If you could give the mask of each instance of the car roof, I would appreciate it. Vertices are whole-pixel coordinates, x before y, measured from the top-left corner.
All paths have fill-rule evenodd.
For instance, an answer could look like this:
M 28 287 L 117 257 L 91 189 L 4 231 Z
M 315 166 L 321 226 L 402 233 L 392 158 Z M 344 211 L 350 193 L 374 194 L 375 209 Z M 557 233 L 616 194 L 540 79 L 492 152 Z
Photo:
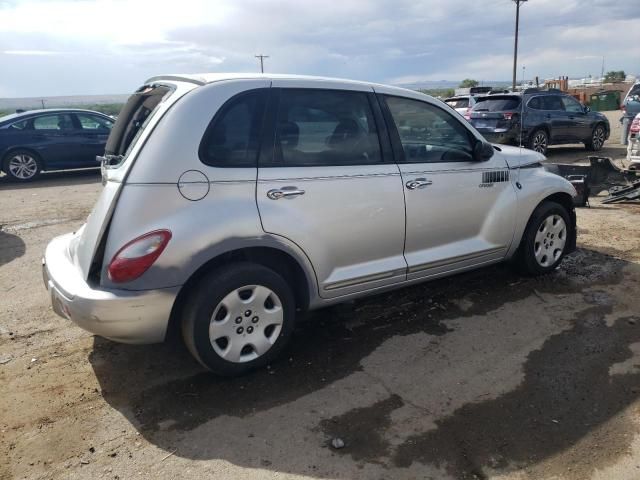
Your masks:
M 288 74 L 258 73 L 200 73 L 198 74 L 167 74 L 155 76 L 147 79 L 145 83 L 148 84 L 163 80 L 177 82 L 186 82 L 193 83 L 200 86 L 216 82 L 230 80 L 260 80 L 305 80 L 310 82 L 315 82 L 319 81 L 339 84 L 344 85 L 350 85 L 373 88 L 377 87 L 395 91 L 399 94 L 411 93 L 413 95 L 420 93 L 413 90 L 371 82 L 331 77 Z
M 0 123 L 11 121 L 19 120 L 22 118 L 29 118 L 33 116 L 44 114 L 69 113 L 84 113 L 95 114 L 103 117 L 107 117 L 112 118 L 107 115 L 100 112 L 85 109 L 67 108 L 53 108 L 49 109 L 45 109 L 27 110 L 23 112 L 15 113 L 6 115 L 0 117 Z

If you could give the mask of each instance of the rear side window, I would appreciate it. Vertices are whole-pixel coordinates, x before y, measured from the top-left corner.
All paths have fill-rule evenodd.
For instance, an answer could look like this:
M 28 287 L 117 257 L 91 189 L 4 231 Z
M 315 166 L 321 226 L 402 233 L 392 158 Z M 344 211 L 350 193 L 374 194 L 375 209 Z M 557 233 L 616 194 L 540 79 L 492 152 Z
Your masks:
M 376 164 L 382 162 L 381 150 L 376 126 L 368 95 L 363 92 L 311 89 L 282 89 L 276 118 L 276 132 L 273 159 L 270 166 L 330 166 Z
M 514 110 L 518 109 L 520 105 L 520 98 L 511 96 L 491 96 L 490 97 L 486 97 L 477 100 L 478 103 L 473 107 L 473 111 L 479 111 L 496 112 Z
M 240 94 L 233 98 L 225 104 L 214 118 L 206 132 L 199 151 L 201 161 L 207 165 L 218 167 L 256 167 L 259 147 L 260 132 L 262 124 L 266 92 L 264 88 Z
M 549 95 L 551 96 L 541 97 L 544 105 L 544 109 L 547 110 L 564 111 L 564 106 L 561 97 L 556 95 Z
M 544 106 L 541 97 L 533 97 L 527 104 L 529 108 L 537 110 L 543 110 Z
M 74 128 L 72 119 L 70 115 L 64 114 L 58 115 L 49 115 L 37 117 L 33 119 L 33 130 L 71 130 Z

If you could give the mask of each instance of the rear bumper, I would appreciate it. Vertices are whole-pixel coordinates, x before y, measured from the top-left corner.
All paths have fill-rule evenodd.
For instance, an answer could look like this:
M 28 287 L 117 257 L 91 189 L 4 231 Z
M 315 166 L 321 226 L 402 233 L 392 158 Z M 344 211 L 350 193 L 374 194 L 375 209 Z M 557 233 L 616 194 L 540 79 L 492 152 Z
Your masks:
M 510 145 L 514 144 L 517 145 L 519 136 L 517 132 L 510 130 L 502 132 L 497 132 L 483 131 L 479 130 L 483 137 L 490 143 L 503 144 Z
M 164 341 L 172 308 L 180 287 L 142 291 L 133 291 L 95 288 L 86 282 L 77 267 L 72 262 L 68 253 L 68 245 L 72 235 L 68 234 L 53 239 L 47 247 L 42 263 L 43 280 L 51 298 L 52 307 L 57 314 L 72 321 L 82 328 L 94 334 L 116 341 L 127 343 L 155 343 Z

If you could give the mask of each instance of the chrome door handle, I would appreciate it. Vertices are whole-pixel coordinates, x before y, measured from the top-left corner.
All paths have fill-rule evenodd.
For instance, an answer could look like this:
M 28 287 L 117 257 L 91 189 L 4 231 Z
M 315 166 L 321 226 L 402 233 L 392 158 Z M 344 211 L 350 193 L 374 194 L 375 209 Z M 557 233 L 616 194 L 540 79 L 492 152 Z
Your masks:
M 413 190 L 428 187 L 426 186 L 432 185 L 433 182 L 424 178 L 417 178 L 415 179 L 407 182 L 406 185 L 407 189 Z
M 297 188 L 298 187 L 284 187 L 280 189 L 272 189 L 267 192 L 267 196 L 269 199 L 276 200 L 283 198 L 291 198 L 305 194 L 305 191 Z

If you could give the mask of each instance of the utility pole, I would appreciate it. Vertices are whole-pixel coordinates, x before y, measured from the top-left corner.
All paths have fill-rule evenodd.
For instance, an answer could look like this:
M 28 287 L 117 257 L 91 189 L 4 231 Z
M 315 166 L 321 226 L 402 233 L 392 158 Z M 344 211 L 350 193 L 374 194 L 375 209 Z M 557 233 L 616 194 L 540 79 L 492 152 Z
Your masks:
M 518 46 L 519 21 L 519 14 L 520 4 L 525 2 L 528 0 L 513 0 L 516 4 L 516 15 L 515 34 L 514 53 L 513 70 L 512 87 L 515 92 L 516 82 L 517 58 Z
M 264 73 L 264 60 L 265 58 L 269 58 L 269 56 L 261 54 L 257 55 L 255 55 L 255 58 L 259 58 L 260 59 L 260 63 L 261 73 Z
M 603 56 L 602 59 L 601 77 L 601 85 L 604 84 L 604 79 L 605 61 L 605 56 Z
M 45 109 L 45 104 L 44 99 L 41 99 L 42 109 Z

